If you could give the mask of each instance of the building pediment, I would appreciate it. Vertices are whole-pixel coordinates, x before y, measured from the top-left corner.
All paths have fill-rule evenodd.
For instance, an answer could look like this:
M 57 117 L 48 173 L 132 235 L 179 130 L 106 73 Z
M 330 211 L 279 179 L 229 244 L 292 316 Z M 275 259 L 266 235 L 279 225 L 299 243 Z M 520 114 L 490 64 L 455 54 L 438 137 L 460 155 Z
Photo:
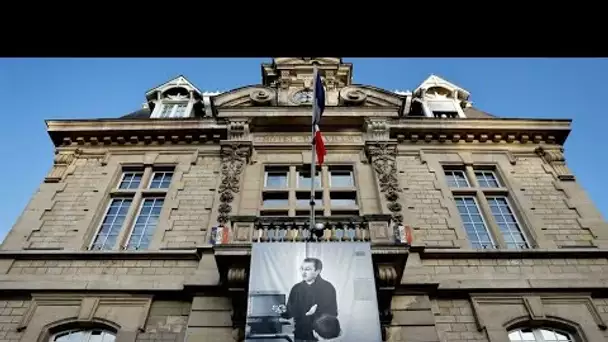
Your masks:
M 340 89 L 338 101 L 339 105 L 352 106 L 365 106 L 388 107 L 401 107 L 406 99 L 406 96 L 400 95 L 393 92 L 372 86 L 366 85 L 352 85 Z
M 272 59 L 275 65 L 291 65 L 312 64 L 316 62 L 321 65 L 334 64 L 338 64 L 342 63 L 342 59 L 339 57 L 277 57 Z
M 285 91 L 261 85 L 251 85 L 244 87 L 238 88 L 213 96 L 211 100 L 215 108 L 227 108 L 261 106 L 267 107 L 282 106 L 310 106 L 312 102 L 312 91 L 307 88 L 296 89 L 289 91 Z M 353 85 L 326 92 L 326 106 L 379 107 L 402 107 L 407 97 L 396 93 L 372 86 L 364 85 Z
M 243 87 L 237 88 L 217 95 L 212 97 L 211 101 L 214 107 L 219 108 L 241 107 L 264 106 L 273 106 L 277 105 L 277 93 L 275 89 L 261 85 L 251 85 Z

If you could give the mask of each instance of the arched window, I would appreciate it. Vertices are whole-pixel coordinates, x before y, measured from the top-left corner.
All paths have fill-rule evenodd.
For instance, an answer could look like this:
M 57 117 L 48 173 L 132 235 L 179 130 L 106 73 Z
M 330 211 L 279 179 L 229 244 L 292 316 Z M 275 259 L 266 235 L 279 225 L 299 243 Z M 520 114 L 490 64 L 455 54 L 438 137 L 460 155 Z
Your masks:
M 89 330 L 73 330 L 63 331 L 53 335 L 49 341 L 52 342 L 114 342 L 116 338 L 115 334 L 107 330 L 101 329 L 91 329 Z
M 509 341 L 512 342 L 574 342 L 576 341 L 573 336 L 563 331 L 550 328 L 536 328 L 532 329 L 528 328 L 522 328 L 524 329 L 519 329 L 509 332 Z

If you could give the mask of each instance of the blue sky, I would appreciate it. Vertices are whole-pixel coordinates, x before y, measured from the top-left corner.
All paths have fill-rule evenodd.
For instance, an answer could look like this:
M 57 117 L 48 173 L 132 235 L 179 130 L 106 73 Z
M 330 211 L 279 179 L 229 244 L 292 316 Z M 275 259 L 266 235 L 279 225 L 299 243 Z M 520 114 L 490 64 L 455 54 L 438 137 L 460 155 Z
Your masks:
M 260 64 L 270 58 L 178 59 L 0 59 L 0 98 L 4 104 L 2 112 L 4 124 L 0 125 L 0 150 L 3 160 L 0 176 L 4 181 L 2 192 L 4 201 L 0 215 L 0 241 L 13 225 L 49 170 L 52 162 L 53 147 L 45 130 L 44 119 L 112 118 L 140 109 L 146 91 L 182 73 L 200 89 L 209 91 L 224 90 L 261 82 Z M 566 156 L 570 167 L 605 217 L 608 218 L 608 194 L 601 175 L 608 164 L 608 140 L 603 137 L 608 120 L 605 105 L 606 91 L 605 80 L 608 75 L 608 59 L 415 59 L 393 58 L 344 58 L 354 64 L 354 81 L 393 90 L 412 90 L 432 73 L 442 77 L 470 91 L 474 107 L 502 117 L 541 118 L 573 118 L 573 130 L 566 144 Z

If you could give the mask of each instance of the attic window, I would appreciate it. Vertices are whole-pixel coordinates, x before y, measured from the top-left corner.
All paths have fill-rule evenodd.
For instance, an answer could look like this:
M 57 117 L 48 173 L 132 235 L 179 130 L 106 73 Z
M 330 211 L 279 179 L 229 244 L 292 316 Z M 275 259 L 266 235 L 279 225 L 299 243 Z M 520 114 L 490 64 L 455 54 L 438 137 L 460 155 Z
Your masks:
M 428 113 L 437 118 L 459 118 L 459 113 L 458 108 L 454 100 L 450 99 L 444 100 L 427 100 L 427 105 L 429 109 L 432 113 Z
M 185 102 L 183 103 L 165 103 L 162 105 L 162 109 L 160 113 L 160 117 L 162 118 L 181 117 L 185 117 L 186 111 L 188 105 L 189 104 Z

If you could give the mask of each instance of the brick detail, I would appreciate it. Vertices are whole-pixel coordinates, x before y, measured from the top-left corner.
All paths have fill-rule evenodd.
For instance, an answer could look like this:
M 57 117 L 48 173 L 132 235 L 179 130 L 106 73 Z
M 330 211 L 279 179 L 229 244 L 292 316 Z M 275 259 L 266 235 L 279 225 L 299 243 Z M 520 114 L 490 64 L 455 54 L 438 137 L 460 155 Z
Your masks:
M 593 300 L 593 302 L 598 312 L 602 319 L 606 322 L 608 322 L 608 298 L 598 298 Z M 608 329 L 603 331 L 605 337 L 608 342 Z
M 191 302 L 175 301 L 153 301 L 150 312 L 144 332 L 139 333 L 135 342 L 182 342 L 184 338 L 191 306 Z
M 443 288 L 457 288 L 496 287 L 491 284 L 499 284 L 504 288 L 521 288 L 573 286 L 591 286 L 603 284 L 608 280 L 608 259 L 604 258 L 584 259 L 572 259 L 557 258 L 553 259 L 421 259 L 421 267 L 413 268 L 404 274 L 405 283 L 428 282 L 439 282 Z M 464 279 L 463 274 L 467 275 Z
M 13 300 L 0 300 L 0 342 L 17 342 L 21 340 L 23 333 L 16 330 L 25 313 L 29 305 L 29 301 Z
M 579 213 L 570 205 L 564 192 L 556 188 L 553 176 L 539 157 L 519 157 L 514 167 L 512 177 L 517 181 L 519 186 L 523 189 L 522 193 L 526 196 L 531 206 L 532 211 L 543 225 L 542 229 L 546 239 L 553 240 L 558 247 L 592 246 L 594 237 L 588 230 L 581 227 Z
M 26 247 L 33 248 L 49 248 L 58 249 L 65 248 L 74 237 L 78 235 L 78 225 L 87 217 L 88 205 L 91 199 L 96 195 L 100 182 L 105 176 L 98 159 L 77 159 L 73 165 L 73 170 L 66 175 L 63 183 L 51 184 L 43 184 L 32 202 L 32 213 L 26 209 L 23 215 L 36 215 L 36 209 L 40 210 L 39 198 L 45 200 L 44 210 L 39 219 L 40 223 L 38 227 L 32 226 L 23 228 L 32 230 L 26 241 Z M 32 224 L 35 217 L 31 217 L 24 220 L 28 225 Z M 15 230 L 20 229 L 18 225 Z
M 183 173 L 180 186 L 174 198 L 174 206 L 169 217 L 169 228 L 165 233 L 163 239 L 163 246 L 171 248 L 186 247 L 193 247 L 204 244 L 205 235 L 211 219 L 214 201 L 219 180 L 220 157 L 199 156 L 197 161 L 186 170 Z
M 454 246 L 454 243 L 458 238 L 453 228 L 449 226 L 446 219 L 449 215 L 448 210 L 444 204 L 444 197 L 440 188 L 435 186 L 436 181 L 435 174 L 430 171 L 428 166 L 423 162 L 419 156 L 401 156 L 397 158 L 397 165 L 399 172 L 399 182 L 403 188 L 403 198 L 401 204 L 404 208 L 406 218 L 410 218 L 412 222 L 403 222 L 411 225 L 414 230 L 414 243 L 430 246 Z
M 193 273 L 197 267 L 198 262 L 193 260 L 17 260 L 13 264 L 8 273 L 14 275 L 111 275 L 158 275 L 162 276 L 171 275 L 178 275 L 185 276 Z
M 432 301 L 436 324 L 436 328 L 441 342 L 487 342 L 488 340 L 484 332 L 478 331 L 475 318 L 471 304 L 469 300 L 434 300 Z

